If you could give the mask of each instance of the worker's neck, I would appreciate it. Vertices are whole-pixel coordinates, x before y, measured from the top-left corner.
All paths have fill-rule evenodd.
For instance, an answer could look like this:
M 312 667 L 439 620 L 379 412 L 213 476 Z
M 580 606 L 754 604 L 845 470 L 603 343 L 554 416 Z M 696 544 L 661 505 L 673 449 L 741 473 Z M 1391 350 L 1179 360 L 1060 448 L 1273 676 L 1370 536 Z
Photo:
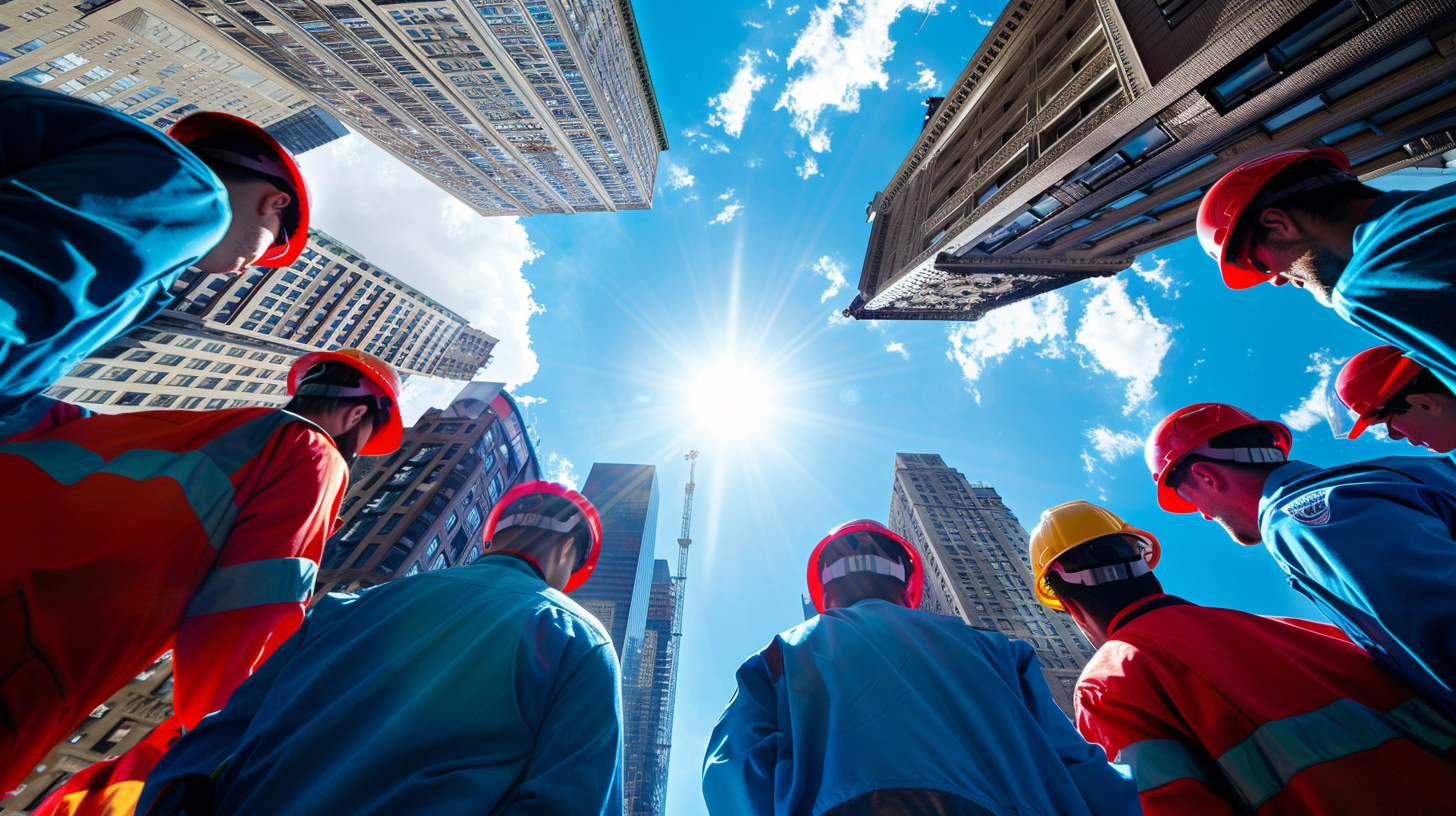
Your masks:
M 1091 605 L 1084 605 L 1065 598 L 1065 607 L 1094 648 L 1099 648 L 1107 642 L 1120 623 L 1131 613 L 1151 600 L 1161 596 L 1163 592 L 1160 586 L 1145 594 L 1131 599 L 1121 604 L 1114 603 Z

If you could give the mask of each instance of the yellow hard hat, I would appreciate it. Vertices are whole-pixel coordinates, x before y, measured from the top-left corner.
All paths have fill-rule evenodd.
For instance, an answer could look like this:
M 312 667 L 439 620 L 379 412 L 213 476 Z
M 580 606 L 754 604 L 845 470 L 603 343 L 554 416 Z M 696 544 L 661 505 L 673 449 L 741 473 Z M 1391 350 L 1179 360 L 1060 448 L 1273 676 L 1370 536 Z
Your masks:
M 1064 611 L 1064 606 L 1046 582 L 1046 576 L 1053 562 L 1073 549 L 1094 539 L 1113 534 L 1126 534 L 1142 540 L 1141 552 L 1149 568 L 1156 567 L 1160 557 L 1160 544 L 1153 534 L 1128 524 L 1112 512 L 1086 501 L 1079 500 L 1062 504 L 1044 511 L 1038 524 L 1032 532 L 1029 545 L 1036 595 L 1043 604 L 1057 611 Z

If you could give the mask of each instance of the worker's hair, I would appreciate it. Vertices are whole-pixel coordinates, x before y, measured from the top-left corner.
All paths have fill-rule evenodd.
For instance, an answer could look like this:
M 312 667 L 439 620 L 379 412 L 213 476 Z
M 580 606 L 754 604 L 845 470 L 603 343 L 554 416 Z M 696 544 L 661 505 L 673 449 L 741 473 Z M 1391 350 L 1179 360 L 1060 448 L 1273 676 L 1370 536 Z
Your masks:
M 1060 599 L 1073 601 L 1091 617 L 1104 624 L 1132 603 L 1146 597 L 1164 592 L 1161 583 L 1151 572 L 1135 577 L 1090 586 L 1066 582 L 1055 570 L 1046 574 L 1046 583 Z M 1067 555 L 1101 544 L 1109 543 L 1124 538 L 1123 534 L 1113 534 L 1093 539 L 1069 551 Z
M 1265 475 L 1282 466 L 1285 462 L 1244 463 L 1212 458 L 1196 454 L 1189 454 L 1182 459 L 1167 476 L 1166 483 L 1175 490 L 1183 484 L 1187 477 L 1190 465 L 1196 462 L 1206 462 L 1244 473 L 1256 473 Z M 1209 439 L 1210 446 L 1216 448 L 1241 448 L 1245 447 L 1276 448 L 1273 432 L 1261 425 L 1248 425 L 1228 431 Z
M 310 395 L 300 396 L 294 395 L 282 409 L 307 418 L 326 415 L 342 406 L 365 405 L 369 408 L 365 415 L 377 427 L 379 416 L 377 398 L 366 396 L 332 397 Z M 352 367 L 337 361 L 332 360 L 319 364 L 325 366 L 325 381 L 336 381 L 343 382 L 357 378 Z
M 1428 369 L 1423 369 L 1380 406 L 1386 410 L 1407 410 L 1410 406 L 1407 397 L 1418 394 L 1428 394 L 1456 398 L 1451 389 L 1438 377 Z
M 579 563 L 585 553 L 581 548 L 580 540 L 575 536 L 534 527 L 515 526 L 497 530 L 493 540 L 487 543 L 486 552 L 494 552 L 502 550 L 515 550 L 526 554 L 540 561 L 546 559 L 561 543 L 566 543 L 574 548 L 574 562 Z
M 823 586 L 827 609 L 830 605 L 829 600 L 832 595 L 836 606 L 842 608 L 850 606 L 860 601 L 871 599 L 879 599 L 902 605 L 905 599 L 907 583 L 893 576 L 866 572 L 855 572 L 836 578 Z
M 1354 202 L 1372 200 L 1382 195 L 1381 191 L 1357 181 L 1352 180 L 1301 191 L 1280 199 L 1266 207 L 1251 208 L 1238 220 L 1229 244 L 1237 247 L 1247 235 L 1254 244 L 1267 240 L 1270 230 L 1260 222 L 1261 213 L 1268 208 L 1276 208 L 1292 213 L 1301 213 L 1327 223 L 1342 220 Z M 1289 166 L 1272 177 L 1262 188 L 1267 191 L 1278 191 L 1331 171 L 1332 167 L 1327 161 L 1302 161 Z
M 222 181 L 240 184 L 251 182 L 263 182 L 290 196 L 290 202 L 283 211 L 280 218 L 285 229 L 291 234 L 297 230 L 301 216 L 299 192 L 283 179 L 234 164 L 213 156 L 197 154 L 198 158 Z M 280 161 L 278 154 L 264 143 L 246 136 L 229 134 L 198 139 L 189 144 L 189 148 L 213 148 L 229 150 L 245 155 L 251 154 L 265 157 L 274 161 Z

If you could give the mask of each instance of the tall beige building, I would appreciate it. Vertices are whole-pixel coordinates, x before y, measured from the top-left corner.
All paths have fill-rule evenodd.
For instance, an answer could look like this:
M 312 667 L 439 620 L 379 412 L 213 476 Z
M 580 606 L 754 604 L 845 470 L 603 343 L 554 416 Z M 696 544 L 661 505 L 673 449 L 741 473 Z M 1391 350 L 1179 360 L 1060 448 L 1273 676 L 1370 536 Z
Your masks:
M 354 347 L 383 358 L 403 374 L 471 380 L 488 362 L 497 339 L 469 325 L 467 319 L 367 261 L 359 252 L 317 229 L 311 231 L 307 248 L 290 267 L 276 269 L 253 267 L 237 275 L 182 274 L 173 290 L 177 300 L 152 321 L 98 350 L 49 389 L 46 394 L 105 412 L 159 408 L 209 409 L 245 405 L 283 405 L 287 400 L 287 370 L 298 357 L 310 351 Z
M 266 67 L 180 7 L 158 0 L 93 0 L 82 4 L 12 0 L 0 5 L 0 77 L 48 89 L 104 105 L 144 123 L 164 130 L 184 115 L 200 110 L 225 111 L 267 126 L 310 108 L 313 104 L 305 95 L 265 76 Z
M 1456 1 L 1435 0 L 1011 0 L 944 98 L 934 98 L 925 126 L 903 161 L 869 207 L 873 223 L 856 296 L 845 314 L 862 319 L 975 320 L 996 307 L 1092 277 L 1117 274 L 1141 254 L 1192 235 L 1199 199 L 1213 182 L 1244 161 L 1285 150 L 1329 145 L 1345 150 L 1362 180 L 1404 167 L 1456 164 Z
M 304 0 L 177 0 L 224 38 L 245 48 L 268 65 L 275 80 L 301 93 L 483 215 L 595 212 L 650 208 L 659 152 L 669 147 L 629 0 L 387 0 L 317 3 Z
M 959 471 L 947 466 L 939 455 L 898 453 L 896 459 L 888 526 L 918 549 L 926 572 L 925 591 L 921 608 L 937 614 L 957 616 L 971 626 L 1000 632 L 1033 645 L 1054 698 L 1069 717 L 1073 715 L 1073 691 L 1081 670 L 1094 652 L 1068 615 L 1050 612 L 1035 599 L 1028 550 L 1028 534 L 991 485 L 970 482 Z
M 167 652 L 78 724 L 70 736 L 50 751 L 8 798 L 0 790 L 0 816 L 28 813 L 43 801 L 45 797 L 76 773 L 103 759 L 120 756 L 140 742 L 158 725 L 174 713 L 172 705 L 173 667 L 171 652 Z

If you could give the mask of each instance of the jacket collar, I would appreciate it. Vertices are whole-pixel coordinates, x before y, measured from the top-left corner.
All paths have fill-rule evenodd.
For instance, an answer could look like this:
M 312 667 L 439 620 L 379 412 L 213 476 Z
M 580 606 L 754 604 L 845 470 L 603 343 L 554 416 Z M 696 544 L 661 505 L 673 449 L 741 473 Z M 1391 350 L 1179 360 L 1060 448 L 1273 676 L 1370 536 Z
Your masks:
M 1181 598 L 1164 593 L 1160 593 L 1140 599 L 1122 610 L 1110 621 L 1107 627 L 1107 637 L 1112 638 L 1117 631 L 1135 619 L 1151 611 L 1170 606 L 1193 604 Z
M 512 559 L 519 561 L 531 570 L 541 580 L 545 581 L 544 571 L 537 560 L 533 557 L 526 553 L 518 550 L 510 549 L 501 549 L 499 550 L 490 550 L 485 552 L 482 557 L 496 555 L 507 556 Z

